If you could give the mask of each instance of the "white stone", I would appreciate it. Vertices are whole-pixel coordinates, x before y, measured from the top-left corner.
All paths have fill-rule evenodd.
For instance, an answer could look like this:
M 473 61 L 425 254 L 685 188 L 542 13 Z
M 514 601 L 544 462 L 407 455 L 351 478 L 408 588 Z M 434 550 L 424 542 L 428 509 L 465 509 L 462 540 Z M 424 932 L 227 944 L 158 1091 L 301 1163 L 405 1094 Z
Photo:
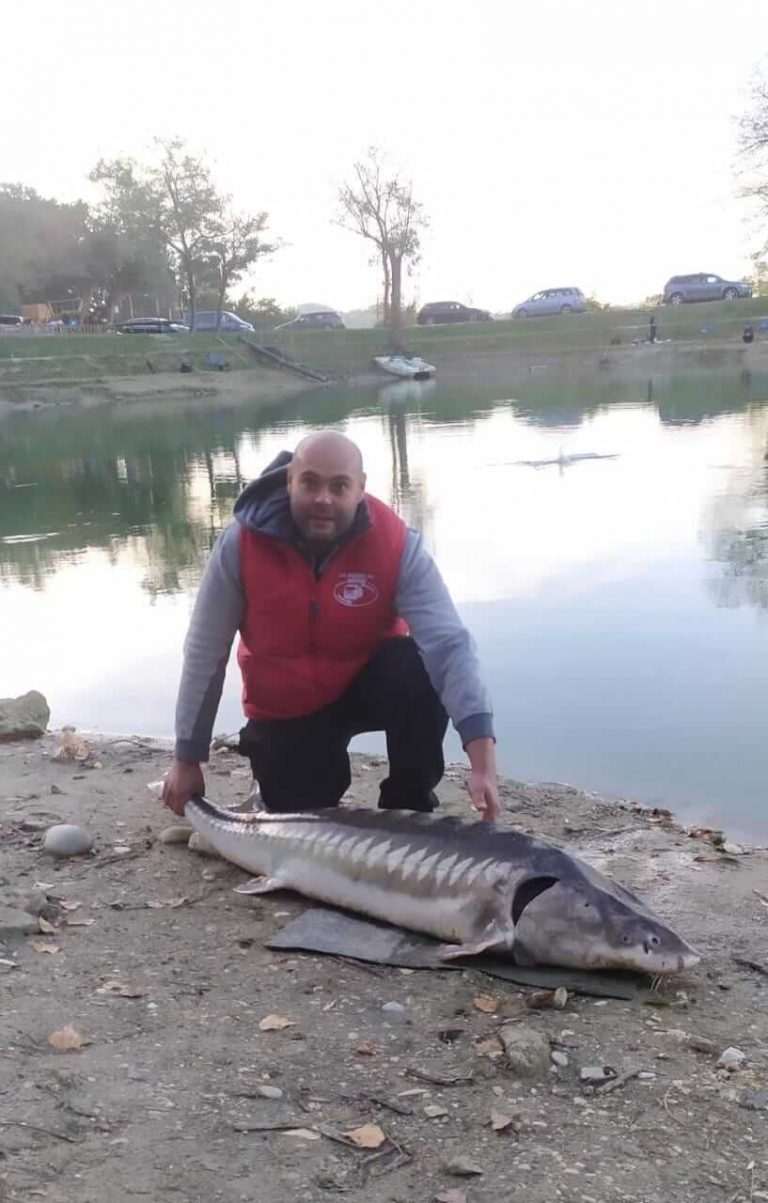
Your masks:
M 51 827 L 46 831 L 43 841 L 43 851 L 55 857 L 67 857 L 81 855 L 90 851 L 93 846 L 93 838 L 85 828 L 72 824 L 58 824 Z

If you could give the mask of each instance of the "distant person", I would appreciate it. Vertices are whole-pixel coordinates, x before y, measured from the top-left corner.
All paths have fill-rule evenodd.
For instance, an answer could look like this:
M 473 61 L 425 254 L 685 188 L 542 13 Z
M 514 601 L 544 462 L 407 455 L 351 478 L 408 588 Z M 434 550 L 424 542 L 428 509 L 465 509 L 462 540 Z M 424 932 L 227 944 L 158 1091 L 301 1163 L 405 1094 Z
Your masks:
M 658 333 L 656 319 L 655 315 L 651 315 L 649 329 L 649 340 L 652 345 L 657 341 Z
M 349 743 L 357 733 L 385 731 L 390 774 L 380 785 L 379 807 L 428 812 L 438 804 L 433 791 L 444 773 L 443 740 L 450 716 L 471 765 L 468 788 L 472 803 L 486 820 L 497 820 L 499 811 L 491 705 L 480 675 L 474 644 L 422 539 L 388 506 L 366 492 L 361 450 L 343 434 L 327 429 L 304 438 L 293 453 L 283 452 L 242 492 L 235 505 L 234 519 L 219 537 L 205 569 L 184 647 L 184 664 L 177 703 L 175 757 L 165 782 L 164 803 L 180 816 L 188 799 L 206 790 L 200 763 L 207 761 L 232 641 L 239 630 L 238 658 L 246 723 L 240 733 L 240 753 L 249 758 L 265 809 L 275 812 L 309 811 L 336 806 L 350 785 Z
M 743 329 L 742 340 L 745 344 L 751 344 L 754 340 L 754 329 L 752 323 L 747 323 Z

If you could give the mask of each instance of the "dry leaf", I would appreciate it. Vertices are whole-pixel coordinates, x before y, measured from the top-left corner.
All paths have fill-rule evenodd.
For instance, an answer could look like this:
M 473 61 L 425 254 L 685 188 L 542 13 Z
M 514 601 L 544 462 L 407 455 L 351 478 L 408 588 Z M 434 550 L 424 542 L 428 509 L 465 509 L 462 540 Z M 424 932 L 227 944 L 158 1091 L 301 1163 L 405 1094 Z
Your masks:
M 465 1191 L 460 1188 L 448 1188 L 435 1196 L 436 1203 L 467 1203 L 467 1195 Z
M 298 1128 L 294 1129 L 287 1129 L 284 1134 L 290 1136 L 308 1140 L 316 1140 L 320 1139 L 320 1133 L 312 1129 L 306 1128 Z
M 491 1014 L 495 1013 L 498 1008 L 498 1001 L 495 997 L 487 995 L 476 995 L 473 1000 L 473 1004 L 476 1009 L 484 1013 Z
M 296 1025 L 296 1021 L 280 1015 L 274 1014 L 269 1014 L 260 1021 L 258 1026 L 261 1031 L 281 1030 Z
M 480 1041 L 475 1045 L 476 1051 L 481 1055 L 491 1056 L 503 1053 L 503 1046 L 500 1040 L 495 1036 L 491 1036 Z
M 91 1043 L 91 1041 L 83 1037 L 77 1032 L 73 1026 L 68 1025 L 60 1029 L 57 1029 L 48 1036 L 47 1041 L 54 1049 L 61 1052 L 72 1051 L 76 1051 Z
M 66 927 L 86 927 L 95 923 L 95 919 L 91 918 L 68 918 L 66 921 Z
M 364 1041 L 357 1046 L 354 1051 L 357 1055 L 364 1056 L 373 1056 L 377 1055 L 378 1050 L 376 1045 L 369 1041 Z
M 388 1139 L 383 1130 L 376 1124 L 372 1123 L 368 1123 L 344 1133 L 354 1144 L 361 1148 L 370 1149 L 377 1149 Z
M 39 930 L 45 934 L 53 934 L 56 930 L 54 925 L 41 916 L 38 919 Z
M 59 946 L 55 944 L 32 939 L 31 941 L 31 945 L 34 950 L 39 953 L 55 954 L 59 952 Z
M 120 979 L 109 979 L 96 989 L 96 993 L 108 993 L 131 999 L 136 999 L 144 997 L 146 991 L 131 986 L 126 982 Z
M 490 1122 L 492 1130 L 498 1132 L 503 1131 L 510 1127 L 514 1122 L 514 1118 L 496 1111 L 491 1111 Z
M 60 907 L 65 911 L 71 912 L 80 908 L 82 904 L 80 901 L 65 899 L 61 899 L 59 903 Z
M 185 904 L 189 899 L 185 896 L 178 896 L 166 900 L 158 901 L 147 901 L 146 906 L 153 909 L 175 909 Z

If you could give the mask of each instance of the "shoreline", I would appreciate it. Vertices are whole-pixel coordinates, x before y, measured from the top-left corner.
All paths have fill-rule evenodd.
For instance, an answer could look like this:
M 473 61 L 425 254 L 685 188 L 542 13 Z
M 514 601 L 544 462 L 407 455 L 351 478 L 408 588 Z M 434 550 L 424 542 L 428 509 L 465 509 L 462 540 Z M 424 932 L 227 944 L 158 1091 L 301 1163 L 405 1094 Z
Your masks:
M 309 904 L 294 893 L 251 897 L 233 892 L 245 875 L 233 865 L 161 838 L 177 821 L 146 789 L 167 768 L 168 750 L 140 737 L 96 739 L 82 760 L 53 760 L 61 738 L 52 732 L 37 740 L 0 744 L 0 916 L 24 901 L 29 934 L 0 938 L 0 978 L 5 993 L 0 1025 L 10 1092 L 3 1114 L 3 1183 L 10 1201 L 42 1192 L 49 1203 L 164 1196 L 169 1164 L 174 1166 L 173 1189 L 189 1200 L 219 1191 L 223 1203 L 257 1196 L 262 1203 L 319 1199 L 336 1189 L 378 1203 L 397 1198 L 432 1199 L 456 1184 L 456 1159 L 472 1161 L 471 1199 L 481 1203 L 509 1196 L 510 1173 L 526 1203 L 561 1197 L 665 1203 L 682 1195 L 705 1203 L 740 1197 L 744 1166 L 764 1141 L 766 1099 L 765 916 L 768 853 L 731 856 L 670 826 L 663 813 L 643 814 L 565 786 L 500 783 L 505 824 L 553 840 L 635 891 L 701 951 L 702 964 L 633 1002 L 569 994 L 561 1011 L 546 992 L 497 981 L 466 965 L 446 971 L 398 969 L 319 955 L 269 950 L 269 940 Z M 212 796 L 230 808 L 245 798 L 251 774 L 239 754 L 216 750 L 208 768 Z M 95 838 L 94 852 L 58 862 L 41 853 L 42 833 L 56 822 L 80 822 Z M 349 803 L 373 806 L 384 767 L 382 757 L 355 755 Z M 361 1177 L 364 1153 L 342 1135 L 375 1124 L 388 1173 Z M 469 816 L 464 769 L 451 764 L 440 787 L 441 813 Z M 509 1035 L 545 1052 L 536 1069 L 513 1068 L 503 1051 Z M 609 1065 L 619 1080 L 616 1091 L 600 1098 L 584 1081 L 585 1067 Z M 53 1036 L 69 1041 L 66 1053 L 51 1046 Z M 733 1048 L 729 1069 L 718 1060 Z
M 424 338 L 420 331 L 418 351 L 436 364 L 436 381 L 449 387 L 471 383 L 502 388 L 539 376 L 645 378 L 711 370 L 768 371 L 768 341 L 746 346 L 732 339 L 682 339 L 670 342 L 613 345 L 542 345 L 533 348 L 498 339 L 491 345 L 478 345 L 480 339 L 453 337 Z M 267 407 L 306 392 L 391 385 L 399 381 L 373 369 L 365 354 L 355 353 L 354 342 L 351 346 L 315 347 L 322 368 L 336 377 L 324 384 L 261 366 L 237 367 L 226 373 L 199 371 L 181 376 L 178 371 L 157 370 L 152 374 L 101 374 L 72 380 L 13 383 L 0 379 L 0 418 L 11 413 L 56 409 L 77 412 L 108 404 L 128 405 L 137 409 L 140 403 L 181 403 L 215 401 L 230 405 L 251 402 Z M 306 349 L 306 360 L 312 364 L 312 348 Z

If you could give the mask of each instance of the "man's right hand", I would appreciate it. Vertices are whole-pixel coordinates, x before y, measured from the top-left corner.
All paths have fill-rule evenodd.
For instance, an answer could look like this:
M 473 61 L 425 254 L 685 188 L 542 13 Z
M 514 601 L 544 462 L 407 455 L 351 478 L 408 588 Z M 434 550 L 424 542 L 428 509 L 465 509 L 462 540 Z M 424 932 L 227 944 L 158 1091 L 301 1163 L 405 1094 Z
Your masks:
M 165 780 L 162 798 L 164 804 L 179 816 L 183 817 L 185 804 L 194 795 L 203 795 L 205 791 L 205 783 L 202 771 L 198 762 L 191 762 L 174 759 Z

